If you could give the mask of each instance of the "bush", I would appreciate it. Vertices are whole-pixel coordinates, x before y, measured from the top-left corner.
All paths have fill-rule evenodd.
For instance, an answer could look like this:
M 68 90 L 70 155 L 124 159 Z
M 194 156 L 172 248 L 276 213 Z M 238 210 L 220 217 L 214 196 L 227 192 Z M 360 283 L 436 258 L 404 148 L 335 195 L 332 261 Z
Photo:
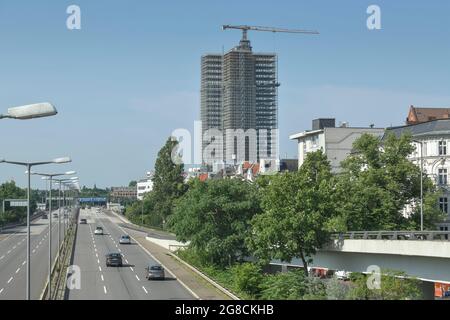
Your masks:
M 297 270 L 284 273 L 279 273 L 275 275 L 266 276 L 266 280 L 262 286 L 263 288 L 261 298 L 264 300 L 321 300 L 326 298 L 326 291 L 325 286 L 321 280 L 317 278 L 311 278 L 306 276 L 303 270 Z
M 260 267 L 253 263 L 244 263 L 234 266 L 231 271 L 234 276 L 234 285 L 237 290 L 256 297 L 260 295 L 261 289 L 261 285 L 263 281 L 264 277 Z

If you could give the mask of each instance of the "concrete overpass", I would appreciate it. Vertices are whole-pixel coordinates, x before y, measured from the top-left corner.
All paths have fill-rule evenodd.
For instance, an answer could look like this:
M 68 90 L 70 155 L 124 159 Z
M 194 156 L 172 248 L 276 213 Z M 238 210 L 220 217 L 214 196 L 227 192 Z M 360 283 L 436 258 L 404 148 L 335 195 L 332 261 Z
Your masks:
M 343 270 L 357 272 L 366 272 L 369 266 L 375 265 L 383 269 L 401 270 L 426 282 L 439 282 L 450 283 L 450 237 L 450 232 L 355 232 L 334 235 L 330 244 L 318 252 L 314 257 L 313 267 L 325 267 L 335 270 Z
M 435 283 L 445 283 L 450 284 L 450 232 L 446 231 L 424 232 L 394 231 L 377 231 L 373 232 L 351 232 L 343 234 L 334 234 L 329 244 L 317 252 L 310 267 L 315 268 L 325 268 L 331 270 L 340 270 L 365 273 L 370 266 L 377 266 L 381 269 L 387 269 L 403 271 L 410 276 L 418 278 L 424 282 L 424 290 L 429 296 L 433 292 Z M 290 264 L 284 266 L 302 267 L 300 259 L 294 259 Z

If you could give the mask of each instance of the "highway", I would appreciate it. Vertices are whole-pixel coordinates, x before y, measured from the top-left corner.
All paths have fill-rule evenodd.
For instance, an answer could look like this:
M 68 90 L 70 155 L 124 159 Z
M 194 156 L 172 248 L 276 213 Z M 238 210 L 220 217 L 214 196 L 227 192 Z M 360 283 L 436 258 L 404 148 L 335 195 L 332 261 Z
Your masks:
M 22 226 L 8 230 L 4 230 L 0 236 L 0 300 L 26 300 L 26 250 L 27 246 L 26 227 Z M 48 277 L 48 251 L 49 229 L 49 219 L 39 219 L 32 222 L 31 229 L 31 300 L 37 300 L 40 298 Z M 52 218 L 52 244 L 53 260 L 56 256 L 58 241 L 58 218 Z M 62 238 L 64 226 L 61 218 L 61 238 Z
M 132 237 L 135 231 L 122 229 L 117 223 L 121 222 L 103 212 L 95 209 L 87 209 L 80 212 L 80 219 L 87 218 L 87 224 L 78 226 L 73 265 L 78 266 L 81 271 L 81 289 L 67 290 L 66 299 L 75 300 L 190 300 L 195 298 L 166 270 L 166 280 L 148 281 L 145 276 L 145 266 L 158 264 L 150 255 L 133 240 L 131 245 L 119 245 L 120 236 L 127 234 Z M 105 255 L 112 252 L 122 253 L 124 267 L 106 267 L 105 260 Z M 104 228 L 104 235 L 93 235 L 97 226 Z

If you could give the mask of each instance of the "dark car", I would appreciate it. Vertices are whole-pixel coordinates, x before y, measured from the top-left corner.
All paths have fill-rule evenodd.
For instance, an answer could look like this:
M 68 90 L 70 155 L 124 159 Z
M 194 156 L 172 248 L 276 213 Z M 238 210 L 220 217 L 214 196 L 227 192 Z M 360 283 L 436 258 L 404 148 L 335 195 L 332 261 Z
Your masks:
M 164 280 L 165 278 L 165 273 L 164 268 L 160 265 L 152 265 L 145 268 L 147 272 L 146 278 L 149 280 L 155 279 Z
M 45 215 L 42 215 L 42 219 L 48 219 L 48 215 L 47 214 L 43 214 Z
M 80 219 L 80 224 L 87 224 L 87 219 Z
M 108 267 L 112 266 L 113 267 L 121 267 L 123 266 L 122 255 L 119 253 L 111 253 L 106 255 L 106 266 Z

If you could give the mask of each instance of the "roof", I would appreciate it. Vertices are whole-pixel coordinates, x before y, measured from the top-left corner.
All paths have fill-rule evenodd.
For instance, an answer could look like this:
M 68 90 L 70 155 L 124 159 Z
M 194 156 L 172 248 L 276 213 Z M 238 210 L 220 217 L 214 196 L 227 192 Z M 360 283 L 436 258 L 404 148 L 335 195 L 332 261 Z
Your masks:
M 249 169 L 251 169 L 254 176 L 258 174 L 260 169 L 260 165 L 261 164 L 257 163 L 244 162 L 243 165 L 243 169 L 244 173 L 247 173 Z
M 310 131 L 306 131 L 292 135 L 288 138 L 291 140 L 297 140 L 308 136 L 315 135 L 325 132 L 327 130 L 336 130 L 334 129 L 341 130 L 359 130 L 372 131 L 370 130 L 376 131 L 385 130 L 384 128 L 366 127 L 327 127 L 325 128 L 320 130 Z
M 437 120 L 420 123 L 412 125 L 407 125 L 405 126 L 388 128 L 386 134 L 390 132 L 394 133 L 398 137 L 405 133 L 409 133 L 416 137 L 419 136 L 447 135 L 450 135 L 450 119 L 440 119 L 442 120 Z
M 450 119 L 450 108 L 426 108 L 422 107 L 420 108 L 412 106 L 411 105 L 406 123 L 409 125 L 426 122 L 441 119 Z

